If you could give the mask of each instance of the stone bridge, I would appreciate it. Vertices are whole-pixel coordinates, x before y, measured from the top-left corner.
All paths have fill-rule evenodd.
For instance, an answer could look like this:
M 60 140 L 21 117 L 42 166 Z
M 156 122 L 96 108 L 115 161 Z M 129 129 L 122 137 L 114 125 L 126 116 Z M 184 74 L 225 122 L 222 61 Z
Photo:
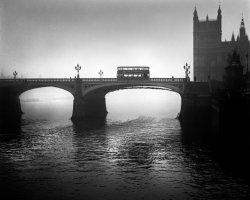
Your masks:
M 59 78 L 44 79 L 38 78 L 40 79 L 0 79 L 0 112 L 2 117 L 8 116 L 12 116 L 18 117 L 22 114 L 19 97 L 22 93 L 31 89 L 43 87 L 55 87 L 63 89 L 71 93 L 74 97 L 73 110 L 72 119 L 90 117 L 105 117 L 107 114 L 105 98 L 106 94 L 113 91 L 124 89 L 140 88 L 159 89 L 168 90 L 179 93 L 180 95 L 184 94 L 185 83 L 186 79 L 182 78 L 161 78 L 139 79 L 127 79 L 121 80 L 114 78 L 83 78 L 69 79 Z

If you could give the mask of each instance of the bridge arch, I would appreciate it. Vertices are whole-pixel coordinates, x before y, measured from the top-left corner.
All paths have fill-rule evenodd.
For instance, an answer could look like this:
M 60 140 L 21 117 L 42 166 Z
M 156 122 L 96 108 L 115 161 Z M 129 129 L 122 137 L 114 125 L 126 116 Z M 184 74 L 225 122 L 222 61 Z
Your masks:
M 28 86 L 21 88 L 19 96 L 20 95 L 23 93 L 33 89 L 37 89 L 41 88 L 52 87 L 62 89 L 70 93 L 74 96 L 75 91 L 74 90 L 74 89 L 65 85 L 59 84 L 39 84 L 41 85 L 33 84 L 34 85 L 30 84 Z
M 29 88 L 29 89 L 22 92 L 19 96 L 19 97 L 22 101 L 22 98 L 20 98 L 24 95 L 26 95 L 26 93 L 35 92 L 35 95 L 39 95 L 37 96 L 40 97 L 39 94 L 40 92 L 41 94 L 42 95 L 48 96 L 49 95 L 49 96 L 48 100 L 51 97 L 52 99 L 54 98 L 58 99 L 59 101 L 60 96 L 62 93 L 69 94 L 72 98 L 73 100 L 74 98 L 74 97 L 72 93 L 64 88 L 51 86 L 46 86 L 48 87 L 42 86 L 44 87 L 39 87 Z M 59 97 L 57 98 L 57 94 L 59 94 Z M 46 94 L 46 92 L 50 93 L 48 94 Z M 37 97 L 33 95 L 35 98 Z M 55 90 L 53 91 L 50 90 Z M 54 95 L 52 96 L 50 95 Z M 47 88 L 47 91 L 46 90 Z M 52 93 L 53 92 L 55 93 Z
M 94 86 L 93 86 L 82 91 L 82 97 L 88 97 L 92 95 L 97 95 L 95 94 L 104 95 L 104 97 L 107 93 L 112 92 L 117 90 L 130 89 L 140 89 L 138 88 L 147 89 L 159 89 L 172 91 L 182 95 L 183 91 L 183 89 L 180 84 L 175 84 L 157 83 L 139 83 L 141 82 L 135 83 L 128 83 L 124 82 L 126 83 L 112 83 Z
M 119 90 L 112 92 L 107 93 L 105 97 L 106 105 L 109 119 L 122 119 L 120 120 L 131 118 L 136 118 L 140 116 L 145 116 L 159 118 L 175 118 L 180 111 L 181 105 L 181 97 L 179 93 L 164 89 L 164 88 L 140 88 L 139 89 L 135 88 L 131 88 Z
M 81 94 L 82 95 L 77 96 L 76 94 L 74 101 L 73 112 L 72 119 L 78 118 L 93 117 L 105 117 L 107 114 L 106 101 L 105 96 L 110 92 L 116 91 L 117 90 L 137 88 L 163 89 L 169 90 L 177 93 L 181 95 L 183 91 L 183 85 L 179 83 L 168 84 L 163 82 L 164 83 L 158 83 L 160 82 L 155 83 L 143 82 L 140 81 L 136 82 L 127 82 L 123 81 L 125 82 L 107 83 L 92 85 L 88 87 L 82 87 Z
M 70 86 L 59 83 L 42 83 L 36 84 L 38 83 L 31 84 L 33 83 L 26 84 L 25 81 L 23 83 L 18 85 L 13 82 L 10 85 L 7 81 L 6 84 L 1 84 L 0 90 L 6 90 L 10 92 L 10 93 L 15 91 L 15 95 L 19 96 L 23 93 L 30 90 L 40 88 L 49 87 L 53 87 L 65 90 L 70 93 L 74 96 L 75 92 L 74 87 L 70 87 Z
M 68 119 L 72 116 L 74 96 L 69 92 L 63 89 L 54 87 L 42 87 L 40 88 L 35 88 L 24 92 L 19 96 L 21 109 L 24 114 L 25 119 L 26 118 L 39 119 L 50 119 L 54 120 L 61 119 Z
M 52 87 L 60 89 L 63 89 L 65 92 L 69 92 L 74 97 L 75 92 L 73 88 L 69 87 L 66 85 L 55 83 L 43 83 L 39 84 L 35 83 L 33 84 L 31 83 L 27 84 L 24 80 L 20 85 L 19 81 L 18 83 L 12 82 L 8 83 L 6 80 L 6 84 L 1 84 L 0 91 L 0 116 L 1 118 L 10 117 L 10 118 L 15 117 L 20 117 L 23 112 L 21 106 L 20 96 L 25 92 L 27 92 L 33 89 L 45 88 L 46 87 Z

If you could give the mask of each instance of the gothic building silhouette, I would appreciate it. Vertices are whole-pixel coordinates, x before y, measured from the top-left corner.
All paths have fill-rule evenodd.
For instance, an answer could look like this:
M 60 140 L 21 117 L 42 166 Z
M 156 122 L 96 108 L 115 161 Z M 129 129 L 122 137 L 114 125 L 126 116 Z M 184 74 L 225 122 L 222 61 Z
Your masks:
M 194 78 L 198 81 L 205 81 L 209 79 L 222 80 L 225 73 L 225 68 L 228 64 L 227 61 L 227 57 L 229 53 L 236 49 L 240 55 L 241 63 L 244 66 L 246 66 L 246 57 L 247 52 L 250 52 L 250 43 L 247 35 L 245 30 L 245 26 L 243 16 L 240 24 L 239 34 L 236 39 L 233 32 L 232 36 L 231 41 L 221 41 L 222 33 L 222 17 L 220 5 L 217 12 L 217 19 L 211 21 L 207 15 L 206 20 L 199 20 L 196 7 L 193 14 L 193 58 L 194 74 Z M 246 72 L 246 67 L 244 69 Z

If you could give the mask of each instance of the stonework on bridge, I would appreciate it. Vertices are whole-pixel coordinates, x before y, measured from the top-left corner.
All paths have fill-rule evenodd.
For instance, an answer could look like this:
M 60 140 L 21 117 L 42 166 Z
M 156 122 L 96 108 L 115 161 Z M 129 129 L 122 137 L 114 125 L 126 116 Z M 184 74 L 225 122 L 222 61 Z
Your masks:
M 0 79 L 0 112 L 2 116 L 8 116 L 19 117 L 22 115 L 19 97 L 22 93 L 31 89 L 43 87 L 55 87 L 63 89 L 71 93 L 74 98 L 72 119 L 76 119 L 90 117 L 105 117 L 107 114 L 105 98 L 105 95 L 110 92 L 123 89 L 140 88 L 159 89 L 163 89 L 168 90 L 179 93 L 180 95 L 184 94 L 185 78 L 163 78 L 137 79 L 129 79 L 121 80 L 114 78 L 77 78 L 75 79 Z

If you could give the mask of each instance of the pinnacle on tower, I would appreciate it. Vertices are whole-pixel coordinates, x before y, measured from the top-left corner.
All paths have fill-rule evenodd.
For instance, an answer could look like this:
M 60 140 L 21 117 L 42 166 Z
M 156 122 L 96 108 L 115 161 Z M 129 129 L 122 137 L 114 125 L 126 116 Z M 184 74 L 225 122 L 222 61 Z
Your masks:
M 234 31 L 232 34 L 231 41 L 235 42 L 235 40 Z
M 218 14 L 221 14 L 221 10 L 220 5 L 219 3 Z
M 240 38 L 242 38 L 246 36 L 245 27 L 244 20 L 243 16 L 242 16 L 240 28 Z
M 241 27 L 244 27 L 245 26 L 244 21 L 244 19 L 242 15 L 241 23 Z
M 198 16 L 196 8 L 196 7 L 195 5 L 195 9 L 193 13 L 193 19 L 194 21 L 198 21 Z
M 220 4 L 217 12 L 218 13 L 217 18 L 219 20 L 221 20 L 221 17 L 222 19 Z

